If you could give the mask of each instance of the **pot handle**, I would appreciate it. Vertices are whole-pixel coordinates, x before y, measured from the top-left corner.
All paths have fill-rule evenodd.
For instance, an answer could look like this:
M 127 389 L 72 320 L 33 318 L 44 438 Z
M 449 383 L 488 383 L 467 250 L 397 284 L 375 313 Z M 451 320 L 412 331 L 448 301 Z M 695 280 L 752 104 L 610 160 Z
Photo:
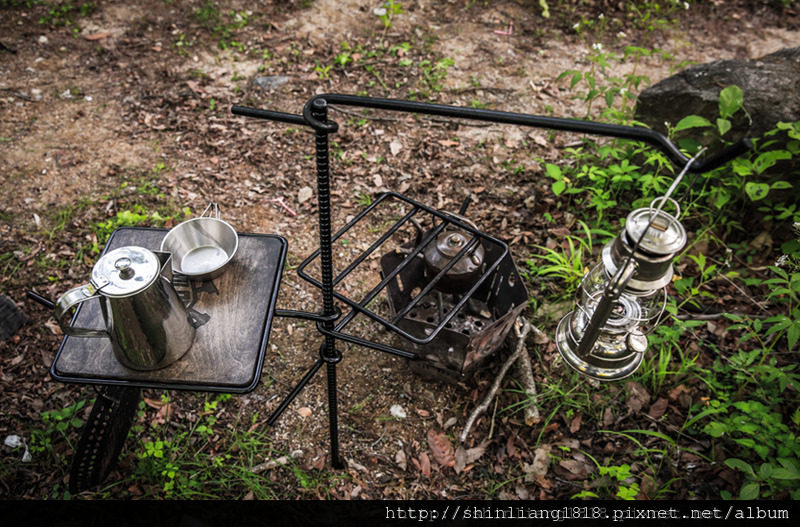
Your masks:
M 200 216 L 201 218 L 206 216 L 207 213 L 210 218 L 220 219 L 220 210 L 218 204 L 215 202 L 211 202 Z
M 92 280 L 90 283 L 72 289 L 63 294 L 57 301 L 54 308 L 56 320 L 63 331 L 67 336 L 82 337 L 91 337 L 96 338 L 109 336 L 106 330 L 76 327 L 70 326 L 67 316 L 72 308 L 80 303 L 90 299 L 99 297 L 98 291 L 109 282 L 103 284 L 98 287 Z

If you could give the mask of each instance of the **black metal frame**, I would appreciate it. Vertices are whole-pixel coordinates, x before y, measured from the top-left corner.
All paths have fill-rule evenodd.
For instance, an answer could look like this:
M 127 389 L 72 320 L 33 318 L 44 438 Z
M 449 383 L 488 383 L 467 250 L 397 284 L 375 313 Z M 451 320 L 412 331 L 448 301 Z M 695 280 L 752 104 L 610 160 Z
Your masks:
M 320 248 L 302 263 L 298 271 L 300 276 L 321 290 L 323 305 L 320 313 L 284 310 L 276 310 L 275 315 L 294 317 L 316 321 L 318 330 L 324 337 L 319 358 L 266 421 L 271 426 L 324 364 L 327 368 L 331 462 L 336 469 L 343 466 L 339 457 L 338 426 L 338 407 L 336 365 L 343 359 L 336 347 L 337 339 L 410 359 L 416 358 L 412 353 L 347 334 L 342 331 L 356 315 L 363 314 L 404 337 L 423 344 L 436 336 L 449 319 L 445 318 L 427 339 L 417 339 L 398 328 L 396 324 L 403 314 L 399 314 L 390 322 L 365 308 L 394 276 L 388 276 L 359 303 L 335 292 L 334 287 L 381 244 L 376 242 L 342 273 L 334 277 L 332 243 L 387 198 L 401 199 L 414 207 L 380 239 L 386 239 L 417 212 L 423 209 L 442 221 L 424 242 L 429 242 L 450 223 L 471 233 L 475 244 L 478 239 L 501 245 L 506 255 L 507 245 L 450 216 L 394 193 L 385 194 L 336 234 L 332 234 L 331 213 L 329 135 L 338 131 L 338 124 L 328 119 L 328 105 L 333 104 L 497 123 L 614 137 L 646 142 L 662 150 L 676 166 L 683 166 L 690 161 L 667 137 L 650 129 L 560 118 L 378 98 L 338 94 L 324 94 L 309 98 L 300 115 L 236 106 L 231 109 L 233 114 L 310 127 L 315 133 L 319 234 Z M 703 173 L 722 165 L 751 148 L 752 144 L 747 138 L 689 167 L 691 173 Z M 320 280 L 315 280 L 304 271 L 315 258 L 320 258 Z M 462 299 L 459 308 L 495 268 L 490 265 L 488 270 Z M 335 303 L 336 299 L 345 303 L 352 309 L 345 317 Z M 449 266 L 428 285 L 429 290 L 448 271 Z M 451 263 L 456 263 L 472 244 L 465 247 Z M 451 316 L 459 310 L 453 308 Z

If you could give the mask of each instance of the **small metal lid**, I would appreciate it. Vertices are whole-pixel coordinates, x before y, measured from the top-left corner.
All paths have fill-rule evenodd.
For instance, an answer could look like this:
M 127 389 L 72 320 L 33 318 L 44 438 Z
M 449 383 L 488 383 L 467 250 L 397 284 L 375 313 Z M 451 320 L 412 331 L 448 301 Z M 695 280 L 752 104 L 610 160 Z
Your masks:
M 677 218 L 662 210 L 658 211 L 653 208 L 640 208 L 632 212 L 627 218 L 625 228 L 631 244 L 635 244 L 639 239 L 646 228 L 647 230 L 639 246 L 639 250 L 658 255 L 666 255 L 674 253 L 682 249 L 686 243 L 687 239 L 686 231 Z M 648 230 L 647 227 L 652 217 L 653 223 Z
M 438 251 L 449 259 L 454 258 L 467 243 L 466 237 L 459 232 L 451 232 L 447 231 L 441 234 L 440 234 L 436 241 L 436 247 Z
M 148 287 L 160 273 L 161 263 L 158 257 L 150 250 L 135 246 L 129 246 L 116 249 L 103 256 L 94 266 L 91 281 L 104 297 L 126 297 L 131 296 Z

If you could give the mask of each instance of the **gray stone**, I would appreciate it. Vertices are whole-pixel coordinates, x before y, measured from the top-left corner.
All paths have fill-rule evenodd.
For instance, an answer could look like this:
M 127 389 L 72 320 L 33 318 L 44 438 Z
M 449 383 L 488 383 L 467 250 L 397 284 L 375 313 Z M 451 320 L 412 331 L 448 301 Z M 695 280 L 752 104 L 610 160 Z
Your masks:
M 735 85 L 742 89 L 744 97 L 744 108 L 749 116 L 740 110 L 732 121 L 733 128 L 724 136 L 729 141 L 745 136 L 756 138 L 773 129 L 778 122 L 792 122 L 800 120 L 800 46 L 781 50 L 755 60 L 734 59 L 717 61 L 692 67 L 657 83 L 640 94 L 636 109 L 636 119 L 663 133 L 667 131 L 664 122 L 668 122 L 673 126 L 688 115 L 699 115 L 714 123 L 719 116 L 719 93 L 725 87 Z
M 4 295 L 0 295 L 0 342 L 6 340 L 12 336 L 27 322 L 27 318 L 24 314 L 11 298 Z
M 284 76 L 258 76 L 253 79 L 253 86 L 266 90 L 271 90 L 288 82 L 291 78 Z

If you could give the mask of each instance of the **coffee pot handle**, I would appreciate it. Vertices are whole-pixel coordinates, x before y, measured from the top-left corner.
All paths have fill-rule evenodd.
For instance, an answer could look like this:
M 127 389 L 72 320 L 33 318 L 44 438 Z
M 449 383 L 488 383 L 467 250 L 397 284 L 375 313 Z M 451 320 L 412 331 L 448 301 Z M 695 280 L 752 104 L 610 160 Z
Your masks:
M 98 287 L 92 282 L 72 289 L 63 294 L 57 301 L 54 308 L 56 320 L 63 331 L 67 336 L 82 337 L 109 337 L 107 330 L 89 328 L 75 327 L 69 325 L 69 321 L 67 317 L 73 307 L 87 300 L 100 297 L 98 293 L 102 286 Z

